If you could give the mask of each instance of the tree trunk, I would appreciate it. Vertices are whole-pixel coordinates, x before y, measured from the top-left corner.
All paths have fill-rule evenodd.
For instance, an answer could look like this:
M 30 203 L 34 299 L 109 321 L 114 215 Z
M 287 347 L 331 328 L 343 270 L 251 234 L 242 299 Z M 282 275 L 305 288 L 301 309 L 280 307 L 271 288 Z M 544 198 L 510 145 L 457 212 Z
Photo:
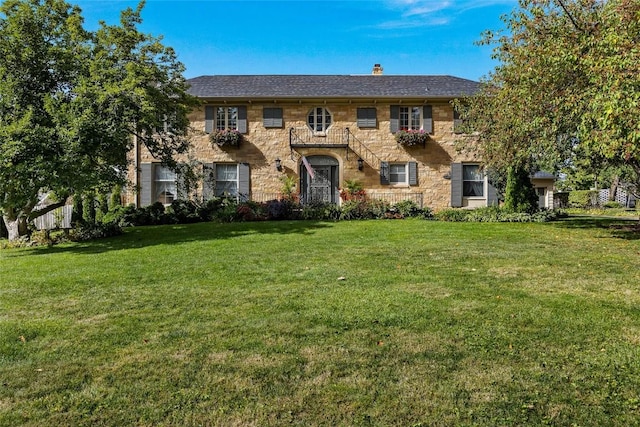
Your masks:
M 13 241 L 18 239 L 22 236 L 26 235 L 28 231 L 27 224 L 27 218 L 22 215 L 16 218 L 9 218 L 6 214 L 3 217 L 6 227 L 8 233 L 8 237 L 9 241 Z
M 608 199 L 610 201 L 616 201 L 617 192 L 619 184 L 619 177 L 617 174 L 612 180 L 609 192 Z

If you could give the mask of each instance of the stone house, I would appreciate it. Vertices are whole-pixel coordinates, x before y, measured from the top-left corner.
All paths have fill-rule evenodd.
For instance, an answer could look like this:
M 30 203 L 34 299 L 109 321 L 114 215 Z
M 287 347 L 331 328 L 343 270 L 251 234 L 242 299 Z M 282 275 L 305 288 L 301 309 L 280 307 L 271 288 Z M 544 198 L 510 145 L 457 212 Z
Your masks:
M 371 75 L 237 75 L 201 76 L 189 80 L 190 93 L 201 99 L 202 105 L 190 114 L 193 147 L 188 159 L 198 165 L 202 178 L 197 190 L 197 197 L 228 195 L 259 201 L 270 200 L 281 196 L 283 176 L 294 177 L 302 203 L 318 201 L 340 203 L 339 193 L 346 180 L 356 180 L 362 183 L 369 197 L 382 199 L 393 203 L 403 200 L 413 200 L 419 205 L 436 209 L 448 207 L 478 207 L 497 203 L 495 191 L 482 171 L 481 162 L 455 150 L 457 117 L 450 103 L 453 99 L 474 93 L 480 87 L 478 82 L 450 76 L 412 75 L 384 75 L 377 63 Z M 180 196 L 180 177 L 160 164 L 142 148 L 133 155 L 136 172 L 130 171 L 130 179 L 140 190 L 129 195 L 129 201 L 143 207 L 157 201 L 167 204 Z M 399 133 L 419 140 L 415 145 L 398 144 Z M 213 133 L 220 138 L 221 145 L 211 142 Z

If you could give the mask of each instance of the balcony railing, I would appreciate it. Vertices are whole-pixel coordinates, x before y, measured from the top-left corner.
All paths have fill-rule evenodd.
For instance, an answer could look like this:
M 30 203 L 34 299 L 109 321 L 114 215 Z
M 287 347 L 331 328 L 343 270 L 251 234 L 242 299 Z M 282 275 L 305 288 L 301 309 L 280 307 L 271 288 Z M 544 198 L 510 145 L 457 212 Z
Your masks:
M 293 148 L 346 148 L 349 144 L 349 132 L 348 128 L 342 128 L 332 127 L 322 132 L 313 131 L 307 127 L 301 128 L 290 128 L 290 146 Z

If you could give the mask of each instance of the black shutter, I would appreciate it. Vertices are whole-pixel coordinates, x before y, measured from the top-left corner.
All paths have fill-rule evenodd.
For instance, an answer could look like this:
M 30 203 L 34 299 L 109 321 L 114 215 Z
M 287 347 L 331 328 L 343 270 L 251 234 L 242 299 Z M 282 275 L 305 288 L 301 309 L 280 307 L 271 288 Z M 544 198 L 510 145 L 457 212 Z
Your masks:
M 153 185 L 154 165 L 151 163 L 141 163 L 140 166 L 140 207 L 148 206 L 152 204 Z
M 238 197 L 240 201 L 248 201 L 250 194 L 250 171 L 248 163 L 238 163 Z
M 497 206 L 499 202 L 498 201 L 497 192 L 495 187 L 489 182 L 488 181 L 488 185 L 487 204 L 489 206 Z
M 463 167 L 462 163 L 451 163 L 451 207 L 462 207 L 463 197 Z
M 430 105 L 425 105 L 423 108 L 423 130 L 427 133 L 432 134 L 433 132 L 433 123 L 432 106 Z
M 202 191 L 203 200 L 208 200 L 214 198 L 215 194 L 215 163 L 205 163 L 203 166 L 203 193 Z
M 453 114 L 454 122 L 453 129 L 454 133 L 462 133 L 462 129 L 463 121 L 460 117 L 460 115 L 458 111 L 457 111 L 454 106 Z
M 398 105 L 391 105 L 390 108 L 390 129 L 391 133 L 395 133 L 398 132 L 399 128 L 400 108 Z
M 205 132 L 208 133 L 212 133 L 214 129 L 215 114 L 214 113 L 215 111 L 213 106 L 205 106 Z
M 265 107 L 263 110 L 263 126 L 266 128 L 283 128 L 283 112 L 282 108 L 269 108 Z
M 385 185 L 389 185 L 390 181 L 390 169 L 389 162 L 383 162 L 385 161 L 381 162 L 380 163 L 380 184 Z
M 357 126 L 360 128 L 377 128 L 377 112 L 376 108 L 357 108 Z
M 176 198 L 179 199 L 184 200 L 188 199 L 188 196 L 185 179 L 185 173 L 187 172 L 187 168 L 189 168 L 188 164 L 180 163 L 176 169 L 176 193 L 177 191 Z
M 238 112 L 237 131 L 242 134 L 246 134 L 247 132 L 247 109 L 244 105 L 240 107 L 236 107 L 238 108 Z
M 409 185 L 418 185 L 417 166 L 417 162 L 410 162 L 408 163 L 409 173 Z

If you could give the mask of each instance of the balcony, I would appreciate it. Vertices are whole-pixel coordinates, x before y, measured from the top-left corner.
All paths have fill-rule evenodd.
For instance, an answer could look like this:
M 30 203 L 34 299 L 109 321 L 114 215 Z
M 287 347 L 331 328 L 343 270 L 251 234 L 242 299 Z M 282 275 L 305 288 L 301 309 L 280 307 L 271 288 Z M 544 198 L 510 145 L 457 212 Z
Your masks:
M 349 145 L 349 139 L 350 133 L 348 128 L 342 128 L 332 127 L 323 132 L 316 132 L 306 127 L 300 128 L 290 128 L 289 137 L 290 135 L 290 145 L 292 149 L 299 148 L 347 148 Z

